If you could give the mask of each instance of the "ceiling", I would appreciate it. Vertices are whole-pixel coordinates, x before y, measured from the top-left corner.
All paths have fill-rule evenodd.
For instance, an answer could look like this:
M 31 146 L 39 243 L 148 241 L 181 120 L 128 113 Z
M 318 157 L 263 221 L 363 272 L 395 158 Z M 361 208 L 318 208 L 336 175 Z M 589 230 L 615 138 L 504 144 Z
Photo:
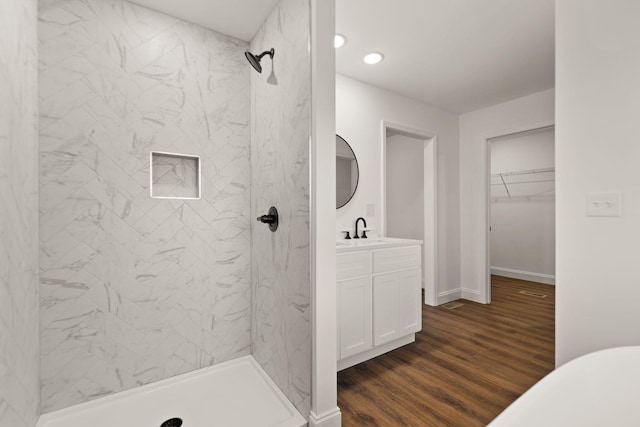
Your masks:
M 554 0 L 336 0 L 336 30 L 347 37 L 347 44 L 336 51 L 336 64 L 338 73 L 455 113 L 464 113 L 554 87 Z M 130 0 L 136 3 L 213 29 L 246 41 L 250 41 L 279 0 Z M 365 65 L 360 59 L 371 50 L 385 54 L 385 60 L 374 66 Z
M 210 28 L 227 35 L 235 37 L 245 41 L 250 41 L 278 2 L 278 0 L 129 0 L 134 3 Z
M 336 32 L 347 36 L 347 43 L 335 52 L 338 73 L 455 113 L 464 113 L 554 87 L 554 0 L 336 0 Z M 364 64 L 361 59 L 367 53 L 373 51 L 383 52 L 385 60 L 374 66 Z

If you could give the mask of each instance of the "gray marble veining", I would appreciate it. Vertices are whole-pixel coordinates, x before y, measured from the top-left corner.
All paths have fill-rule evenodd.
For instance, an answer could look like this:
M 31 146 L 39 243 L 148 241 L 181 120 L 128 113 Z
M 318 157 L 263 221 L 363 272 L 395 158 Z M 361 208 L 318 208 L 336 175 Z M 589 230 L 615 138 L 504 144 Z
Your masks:
M 38 172 L 37 27 L 37 4 L 35 0 L 1 0 L 0 5 L 0 427 L 33 427 L 38 419 L 40 402 L 39 379 L 38 222 Z
M 47 412 L 250 353 L 250 272 L 250 90 L 249 69 L 244 58 L 246 43 L 121 0 L 39 0 L 40 165 L 40 312 L 42 410 Z M 149 198 L 150 151 L 194 154 L 201 157 L 202 198 L 198 200 L 169 200 Z M 162 175 L 166 186 L 192 180 L 193 170 L 180 166 Z
M 305 418 L 310 410 L 311 358 L 310 287 L 310 242 L 309 167 L 310 87 L 309 27 L 310 6 L 308 0 L 281 0 L 251 42 L 251 51 L 258 53 L 274 47 L 275 55 L 272 62 L 266 57 L 262 60 L 263 74 L 252 73 L 252 218 L 264 214 L 273 205 L 279 209 L 280 223 L 277 233 L 271 233 L 266 226 L 256 222 L 252 222 L 252 354 Z

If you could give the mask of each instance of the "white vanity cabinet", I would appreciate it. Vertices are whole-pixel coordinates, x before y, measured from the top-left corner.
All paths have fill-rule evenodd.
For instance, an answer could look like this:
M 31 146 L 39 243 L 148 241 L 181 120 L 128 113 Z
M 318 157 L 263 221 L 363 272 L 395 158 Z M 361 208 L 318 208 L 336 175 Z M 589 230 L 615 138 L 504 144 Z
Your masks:
M 406 335 L 413 334 L 421 329 L 420 302 L 420 289 L 421 273 L 419 269 L 410 270 L 378 275 L 373 277 L 373 311 L 374 315 L 373 322 L 373 344 L 377 346 L 394 340 Z
M 372 290 L 370 278 L 364 277 L 362 278 L 352 279 L 341 282 L 338 288 L 338 298 L 339 304 L 338 308 L 339 324 L 339 359 L 348 357 L 370 349 L 372 345 Z
M 337 290 L 338 304 L 337 308 L 339 329 L 338 338 L 338 359 L 345 358 L 372 348 L 372 298 L 371 273 L 371 257 L 369 253 L 362 252 L 340 254 L 337 258 L 337 268 L 338 286 Z
M 361 246 L 343 248 L 337 254 L 338 336 L 338 369 L 341 370 L 414 341 L 415 335 L 421 328 L 421 242 L 402 240 L 402 245 L 397 247 L 398 239 L 394 239 L 395 245 L 387 245 L 364 242 L 360 242 Z

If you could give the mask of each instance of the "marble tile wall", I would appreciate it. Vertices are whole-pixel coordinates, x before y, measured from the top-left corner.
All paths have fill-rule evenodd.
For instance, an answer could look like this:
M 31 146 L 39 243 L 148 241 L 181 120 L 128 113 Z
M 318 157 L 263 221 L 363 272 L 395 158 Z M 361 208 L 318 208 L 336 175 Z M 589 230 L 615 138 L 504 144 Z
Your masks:
M 39 0 L 40 165 L 41 391 L 43 413 L 250 353 L 250 89 L 249 70 L 243 54 L 247 43 L 120 0 Z M 199 155 L 202 163 L 202 200 L 167 200 L 150 198 L 149 175 L 150 150 Z
M 255 358 L 305 417 L 310 415 L 311 356 L 310 292 L 309 165 L 310 100 L 310 74 L 309 35 L 310 9 L 308 0 L 281 0 L 250 44 L 252 51 L 258 53 L 273 47 L 275 51 L 273 62 L 264 56 L 262 75 L 252 71 L 252 217 L 262 215 L 273 205 L 279 209 L 281 225 L 274 234 L 264 225 L 252 221 L 252 350 Z
M 38 192 L 37 67 L 37 0 L 1 0 L 0 5 L 0 427 L 34 427 L 39 414 L 39 365 L 38 314 Z

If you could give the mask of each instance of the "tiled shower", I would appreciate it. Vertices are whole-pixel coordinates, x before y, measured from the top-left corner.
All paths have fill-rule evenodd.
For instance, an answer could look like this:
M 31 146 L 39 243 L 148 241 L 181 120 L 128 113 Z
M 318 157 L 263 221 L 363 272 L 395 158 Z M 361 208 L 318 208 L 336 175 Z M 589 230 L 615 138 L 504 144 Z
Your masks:
M 1 31 L 16 31 L 0 39 L 0 88 L 13 102 L 3 105 L 0 125 L 2 213 L 0 328 L 0 426 L 34 426 L 37 415 L 251 353 L 305 418 L 309 414 L 311 365 L 309 242 L 309 5 L 305 0 L 281 0 L 250 43 L 120 0 L 6 0 L 0 7 L 0 20 L 11 21 Z M 266 64 L 263 74 L 256 74 L 244 59 L 244 50 L 260 51 L 275 47 L 274 65 Z M 275 234 L 254 220 L 274 204 L 281 212 L 281 226 Z M 151 183 L 162 197 L 151 198 Z M 19 40 L 20 45 L 1 45 L 8 40 Z M 272 71 L 276 79 L 266 82 Z

